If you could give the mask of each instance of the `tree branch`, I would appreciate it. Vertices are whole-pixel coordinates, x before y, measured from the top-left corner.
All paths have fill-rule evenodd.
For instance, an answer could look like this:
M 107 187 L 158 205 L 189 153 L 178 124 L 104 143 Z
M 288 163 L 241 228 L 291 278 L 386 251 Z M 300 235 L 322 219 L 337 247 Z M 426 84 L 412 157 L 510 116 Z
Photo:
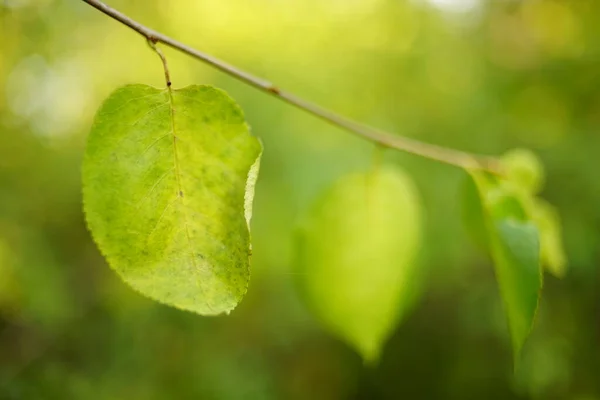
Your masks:
M 502 173 L 500 163 L 496 158 L 468 153 L 427 143 L 385 132 L 351 120 L 300 98 L 290 93 L 281 90 L 270 82 L 252 75 L 220 60 L 175 40 L 143 25 L 98 0 L 82 0 L 93 7 L 139 33 L 153 44 L 162 43 L 214 67 L 231 76 L 245 83 L 284 101 L 331 124 L 385 147 L 403 151 L 462 168 L 483 170 L 498 175 Z

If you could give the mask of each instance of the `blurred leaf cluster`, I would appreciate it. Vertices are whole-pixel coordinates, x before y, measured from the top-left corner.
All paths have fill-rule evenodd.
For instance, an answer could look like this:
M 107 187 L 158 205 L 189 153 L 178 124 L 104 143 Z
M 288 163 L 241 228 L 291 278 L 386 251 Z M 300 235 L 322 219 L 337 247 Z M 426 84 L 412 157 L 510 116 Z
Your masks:
M 207 319 L 156 304 L 130 290 L 105 264 L 83 223 L 80 176 L 83 147 L 96 108 L 114 87 L 135 82 L 163 86 L 162 66 L 143 39 L 78 0 L 4 0 L 0 2 L 0 336 L 0 399 L 17 399 L 346 399 L 350 398 L 517 399 L 600 400 L 600 250 L 600 173 L 597 167 L 600 148 L 600 76 L 596 70 L 600 62 L 600 3 L 590 0 L 497 1 L 473 0 L 226 0 L 180 1 L 114 0 L 110 4 L 137 19 L 184 42 L 277 82 L 280 86 L 358 120 L 425 141 L 481 153 L 500 154 L 513 147 L 527 147 L 539 154 L 547 170 L 542 196 L 559 209 L 570 267 L 563 280 L 546 275 L 534 333 L 524 348 L 521 372 L 513 377 L 510 344 L 491 262 L 471 239 L 461 217 L 464 172 L 405 154 L 386 152 L 386 163 L 398 164 L 414 178 L 424 209 L 422 248 L 418 260 L 424 288 L 419 300 L 387 343 L 377 367 L 368 369 L 350 348 L 330 336 L 300 303 L 294 281 L 292 234 L 299 216 L 309 208 L 321 191 L 345 173 L 365 171 L 371 164 L 372 145 L 328 126 L 185 57 L 166 49 L 175 87 L 206 82 L 223 88 L 241 104 L 253 131 L 264 142 L 265 150 L 255 196 L 253 223 L 253 273 L 247 297 L 229 317 Z

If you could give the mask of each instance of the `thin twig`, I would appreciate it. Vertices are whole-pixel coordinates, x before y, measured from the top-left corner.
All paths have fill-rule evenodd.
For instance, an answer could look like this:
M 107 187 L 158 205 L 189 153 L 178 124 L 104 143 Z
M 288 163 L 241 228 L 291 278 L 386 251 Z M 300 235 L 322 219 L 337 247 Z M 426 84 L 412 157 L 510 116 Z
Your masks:
M 385 147 L 396 149 L 463 168 L 484 170 L 496 174 L 501 174 L 501 168 L 498 160 L 492 157 L 477 155 L 453 149 L 439 146 L 382 131 L 359 123 L 337 114 L 282 90 L 268 81 L 254 76 L 229 64 L 166 36 L 137 22 L 120 12 L 97 0 L 82 0 L 107 15 L 134 30 L 143 36 L 152 44 L 161 43 L 204 62 L 241 81 L 278 98 L 327 122 Z

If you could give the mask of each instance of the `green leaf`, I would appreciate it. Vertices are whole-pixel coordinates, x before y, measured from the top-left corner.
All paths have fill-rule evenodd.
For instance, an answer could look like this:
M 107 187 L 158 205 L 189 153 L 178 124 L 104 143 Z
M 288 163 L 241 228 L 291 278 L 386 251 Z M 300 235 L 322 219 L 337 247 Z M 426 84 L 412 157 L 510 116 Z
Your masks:
M 504 154 L 501 158 L 504 174 L 503 178 L 485 177 L 487 184 L 499 188 L 498 190 L 504 193 L 509 193 L 517 198 L 525 214 L 524 218 L 534 223 L 539 231 L 541 251 L 541 262 L 543 267 L 555 276 L 560 278 L 565 275 L 567 267 L 567 260 L 563 244 L 561 224 L 558 212 L 552 205 L 535 195 L 543 188 L 544 178 L 544 171 L 542 163 L 534 153 L 526 149 L 513 149 Z M 470 181 L 463 190 L 463 219 L 468 232 L 476 244 L 481 245 L 487 241 L 487 237 L 481 234 L 484 230 L 480 207 L 476 198 L 473 194 L 473 185 Z
M 412 279 L 416 272 L 415 257 L 419 247 L 421 232 L 421 208 L 417 190 L 410 178 L 399 169 L 387 167 L 370 173 L 347 175 L 332 186 L 315 205 L 299 230 L 297 254 L 298 278 L 302 292 L 311 309 L 330 331 L 358 350 L 367 362 L 375 362 L 379 357 L 381 348 L 414 298 L 414 289 Z
M 495 222 L 495 234 L 496 238 L 493 243 L 493 255 L 496 265 L 496 272 L 507 313 L 515 355 L 515 358 L 519 356 L 522 347 L 532 328 L 537 310 L 542 281 L 539 265 L 539 240 L 537 230 L 534 224 L 506 219 Z
M 232 310 L 244 296 L 249 280 L 249 264 L 250 246 L 249 224 L 253 194 L 261 148 L 260 142 L 250 134 L 241 110 L 225 92 L 209 86 L 191 86 L 178 90 L 161 90 L 143 85 L 128 85 L 113 92 L 98 111 L 87 144 L 83 165 L 83 190 L 86 219 L 95 240 L 110 265 L 127 283 L 143 294 L 166 304 L 205 315 L 215 315 Z
M 513 149 L 502 156 L 503 167 L 506 173 L 505 179 L 501 183 L 508 190 L 518 196 L 530 220 L 534 222 L 538 228 L 540 236 L 542 265 L 551 273 L 557 277 L 565 276 L 567 263 L 563 245 L 560 219 L 556 209 L 546 201 L 535 196 L 543 188 L 544 180 L 544 169 L 542 163 L 534 153 L 526 149 Z
M 515 362 L 519 358 L 522 347 L 532 328 L 539 303 L 539 297 L 542 285 L 542 275 L 540 263 L 540 243 L 538 230 L 534 223 L 528 219 L 527 214 L 519 198 L 505 187 L 492 178 L 477 172 L 470 172 L 478 187 L 482 202 L 484 213 L 483 217 L 488 230 L 488 237 L 496 274 L 508 321 L 509 328 L 512 340 Z

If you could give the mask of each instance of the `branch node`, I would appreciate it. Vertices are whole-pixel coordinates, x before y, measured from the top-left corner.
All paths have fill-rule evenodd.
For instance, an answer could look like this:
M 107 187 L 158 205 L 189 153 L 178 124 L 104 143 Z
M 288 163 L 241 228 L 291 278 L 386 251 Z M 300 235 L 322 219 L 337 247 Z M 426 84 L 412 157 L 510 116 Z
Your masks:
M 281 93 L 280 89 L 277 87 L 273 85 L 269 86 L 267 89 L 268 93 L 269 92 L 276 95 L 280 95 Z

